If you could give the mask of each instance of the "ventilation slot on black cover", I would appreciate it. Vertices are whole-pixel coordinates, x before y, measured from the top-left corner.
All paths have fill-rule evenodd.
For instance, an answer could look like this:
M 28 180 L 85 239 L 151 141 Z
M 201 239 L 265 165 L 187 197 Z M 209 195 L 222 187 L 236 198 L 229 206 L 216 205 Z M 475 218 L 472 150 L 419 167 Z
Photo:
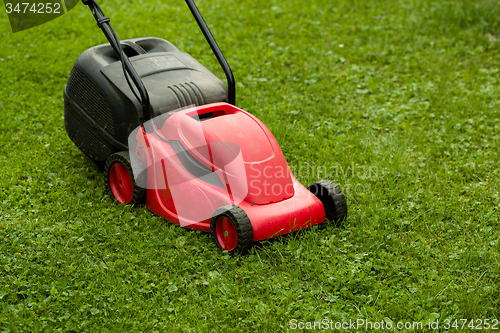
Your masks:
M 80 150 L 90 158 L 96 161 L 104 162 L 112 152 L 112 149 L 100 141 L 91 131 L 87 129 L 83 123 L 78 120 L 78 112 L 69 102 L 65 102 L 65 106 L 64 109 L 65 113 L 64 117 L 66 130 L 70 138 Z
M 204 105 L 205 103 L 203 96 L 201 91 L 195 83 L 189 82 L 190 83 L 179 84 L 167 87 L 174 93 L 177 100 L 179 109 L 180 108 L 195 104 L 197 106 Z
M 67 86 L 67 90 L 68 96 L 76 102 L 88 115 L 94 119 L 99 126 L 103 128 L 112 135 L 114 135 L 114 123 L 110 108 L 107 101 L 80 69 L 74 67 L 70 75 Z

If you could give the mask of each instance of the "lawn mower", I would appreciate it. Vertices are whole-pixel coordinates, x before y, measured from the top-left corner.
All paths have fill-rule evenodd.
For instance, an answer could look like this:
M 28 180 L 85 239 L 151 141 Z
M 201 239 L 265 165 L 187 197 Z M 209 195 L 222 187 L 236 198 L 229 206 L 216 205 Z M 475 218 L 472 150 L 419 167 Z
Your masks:
M 328 220 L 338 224 L 347 217 L 346 200 L 339 187 L 331 181 L 323 180 L 311 184 L 307 189 L 298 182 L 292 173 L 276 140 L 267 127 L 253 115 L 235 106 L 236 97 L 235 82 L 231 69 L 193 0 L 185 0 L 223 70 L 227 80 L 227 87 L 223 82 L 187 53 L 182 52 L 170 42 L 159 38 L 147 37 L 120 41 L 106 16 L 95 0 L 83 0 L 84 5 L 88 6 L 109 43 L 88 49 L 79 56 L 71 72 L 64 94 L 64 117 L 67 134 L 79 149 L 93 161 L 103 166 L 106 187 L 115 202 L 132 205 L 145 203 L 150 211 L 177 225 L 210 233 L 217 247 L 232 254 L 243 253 L 249 250 L 255 242 L 322 223 Z

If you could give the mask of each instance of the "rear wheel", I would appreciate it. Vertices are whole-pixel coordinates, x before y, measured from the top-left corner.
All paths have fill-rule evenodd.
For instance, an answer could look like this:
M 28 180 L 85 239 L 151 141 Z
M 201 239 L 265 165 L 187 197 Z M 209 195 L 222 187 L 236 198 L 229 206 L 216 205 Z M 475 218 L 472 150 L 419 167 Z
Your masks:
M 345 197 L 338 185 L 328 180 L 321 180 L 310 185 L 309 184 L 308 190 L 318 198 L 323 204 L 325 211 L 326 217 L 327 219 L 336 223 L 336 225 L 340 225 L 347 217 L 347 206 Z
M 214 242 L 221 250 L 228 251 L 230 255 L 247 253 L 253 245 L 253 229 L 250 220 L 244 211 L 240 207 L 234 206 L 224 206 L 215 211 L 211 220 L 210 231 Z
M 110 155 L 106 161 L 104 168 L 105 184 L 113 200 L 123 204 L 140 204 L 144 202 L 146 194 L 146 190 L 138 186 L 134 178 L 129 153 L 125 151 L 124 152 L 120 152 Z

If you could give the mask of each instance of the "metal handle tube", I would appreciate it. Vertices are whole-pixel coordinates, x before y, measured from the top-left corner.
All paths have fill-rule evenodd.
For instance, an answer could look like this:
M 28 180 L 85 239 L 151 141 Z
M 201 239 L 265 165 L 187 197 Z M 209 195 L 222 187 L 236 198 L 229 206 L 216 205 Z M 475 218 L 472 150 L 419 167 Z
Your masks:
M 210 46 L 223 70 L 226 76 L 228 87 L 228 103 L 234 105 L 235 105 L 236 95 L 235 84 L 235 80 L 231 69 L 228 63 L 219 47 L 207 25 L 193 0 L 186 0 L 186 2 Z

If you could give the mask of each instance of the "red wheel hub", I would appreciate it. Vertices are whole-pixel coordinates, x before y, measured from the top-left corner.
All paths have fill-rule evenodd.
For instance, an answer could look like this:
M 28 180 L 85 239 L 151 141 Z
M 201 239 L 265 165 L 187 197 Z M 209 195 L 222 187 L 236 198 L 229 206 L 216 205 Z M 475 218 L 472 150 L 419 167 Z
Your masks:
M 110 187 L 113 194 L 117 201 L 121 203 L 126 204 L 132 200 L 133 196 L 133 182 L 130 174 L 125 166 L 121 163 L 114 163 L 111 167 L 108 175 Z
M 237 233 L 233 223 L 230 219 L 224 216 L 222 216 L 217 219 L 215 229 L 217 240 L 219 244 L 224 250 L 231 251 L 235 249 L 237 244 Z

